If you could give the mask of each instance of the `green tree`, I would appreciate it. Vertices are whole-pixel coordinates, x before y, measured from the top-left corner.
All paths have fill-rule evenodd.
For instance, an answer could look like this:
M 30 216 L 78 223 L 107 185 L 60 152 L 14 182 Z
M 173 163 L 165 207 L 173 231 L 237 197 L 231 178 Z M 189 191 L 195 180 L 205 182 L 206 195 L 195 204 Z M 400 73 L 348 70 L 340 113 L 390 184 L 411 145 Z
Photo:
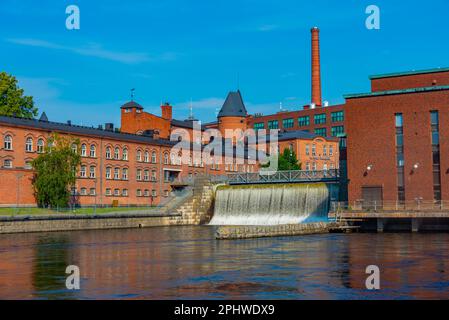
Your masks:
M 19 88 L 17 85 L 17 80 L 14 76 L 10 75 L 5 72 L 0 72 L 0 115 L 21 117 L 28 118 L 32 118 L 38 115 L 38 109 L 34 105 L 33 98 L 30 96 L 24 96 L 24 90 Z
M 79 150 L 79 140 L 71 137 L 64 137 L 53 134 L 49 139 L 44 153 L 40 154 L 32 163 L 35 173 L 33 181 L 33 185 L 37 202 L 40 207 L 61 208 L 69 206 L 71 188 L 76 183 L 77 170 L 81 163 L 81 158 L 77 150 Z
M 285 149 L 282 154 L 279 155 L 278 160 L 278 171 L 288 171 L 301 170 L 301 165 L 297 160 L 295 152 L 289 149 Z M 261 166 L 267 168 L 271 165 L 269 163 L 265 165 Z

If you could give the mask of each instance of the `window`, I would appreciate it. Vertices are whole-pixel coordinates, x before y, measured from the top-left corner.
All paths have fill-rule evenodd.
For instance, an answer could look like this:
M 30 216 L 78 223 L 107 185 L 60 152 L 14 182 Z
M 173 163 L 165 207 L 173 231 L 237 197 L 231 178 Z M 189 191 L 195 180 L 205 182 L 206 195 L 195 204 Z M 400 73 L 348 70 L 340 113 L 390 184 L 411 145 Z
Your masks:
M 122 160 L 127 161 L 128 159 L 128 150 L 129 149 L 125 148 L 123 150 L 122 156 Z
M 151 180 L 154 181 L 158 180 L 157 179 L 157 174 L 156 170 L 152 170 L 151 176 Z
M 72 144 L 71 149 L 73 153 L 77 154 L 78 152 L 77 144 L 73 143 L 75 144 Z
M 13 167 L 12 162 L 13 161 L 9 159 L 5 159 L 7 160 L 4 160 L 4 164 L 3 165 L 4 168 L 11 168 Z
M 145 181 L 149 181 L 149 170 L 144 170 L 144 179 Z
M 128 170 L 127 168 L 123 168 L 122 173 L 122 180 L 128 180 Z
M 82 144 L 81 147 L 81 155 L 82 157 L 86 157 L 87 155 L 87 148 L 86 144 Z
M 91 145 L 90 148 L 90 157 L 95 158 L 96 156 L 96 147 L 95 145 Z
M 96 194 L 96 189 L 94 188 L 90 188 L 90 192 L 88 193 L 92 196 L 95 196 Z
M 145 197 L 149 197 L 149 190 L 147 189 L 144 190 L 144 195 Z
M 144 162 L 148 163 L 149 161 L 149 152 L 147 151 L 145 151 L 144 158 Z
M 310 154 L 310 145 L 308 144 L 306 144 L 305 149 L 305 154 L 308 155 Z
M 12 150 L 12 137 L 11 135 L 7 135 L 6 137 L 5 135 L 4 142 L 4 149 L 7 150 Z
M 314 116 L 314 123 L 317 124 L 325 124 L 326 122 L 326 114 L 317 114 L 315 115 Z
M 120 178 L 120 170 L 119 168 L 115 168 L 114 171 L 114 179 L 117 180 Z
M 106 196 L 111 196 L 112 193 L 110 188 L 107 188 L 106 191 Z
M 398 127 L 403 127 L 403 117 L 402 113 L 398 113 L 400 114 L 395 114 L 395 126 Z
M 326 128 L 316 128 L 314 131 L 316 135 L 323 136 L 324 138 L 327 134 L 327 132 Z
M 85 178 L 87 173 L 86 174 L 87 168 L 85 165 L 82 165 L 80 168 L 80 177 Z
M 328 170 L 328 166 L 325 162 L 325 164 L 323 164 L 323 170 L 326 171 Z
M 142 160 L 142 153 L 139 149 L 137 152 L 136 158 L 138 162 L 141 162 Z
M 157 192 L 154 188 L 152 191 L 152 197 L 157 197 Z
M 142 170 L 140 169 L 138 169 L 136 175 L 136 179 L 137 181 L 141 181 L 142 177 Z
M 432 145 L 433 180 L 434 198 L 435 201 L 441 201 L 441 172 L 440 155 L 439 132 L 439 115 L 438 111 L 431 111 L 431 123 Z
M 298 124 L 300 127 L 309 126 L 310 124 L 310 116 L 303 116 L 298 118 Z
M 155 150 L 154 152 L 153 150 L 151 158 L 151 161 L 154 165 L 157 161 L 157 158 Z
M 111 167 L 107 167 L 106 170 L 106 179 L 111 179 L 111 171 L 112 171 Z
M 112 148 L 108 147 L 106 149 L 106 159 L 111 159 L 111 149 Z
M 164 153 L 164 164 L 167 164 L 165 165 L 169 164 L 169 157 L 168 153 Z
M 95 166 L 91 166 L 89 172 L 89 177 L 91 178 L 95 178 L 96 176 L 96 168 Z
M 323 145 L 323 156 L 327 156 L 327 146 L 325 145 Z
M 306 171 L 310 171 L 310 164 L 308 161 L 306 164 Z
M 263 129 L 265 128 L 265 124 L 262 122 L 260 123 L 255 123 L 254 125 L 254 129 L 257 130 Z
M 128 196 L 128 189 L 123 189 L 122 192 L 122 196 L 126 196 L 124 197 Z
M 117 146 L 114 151 L 114 158 L 115 160 L 119 160 L 120 158 L 120 150 Z
M 330 145 L 329 148 L 329 156 L 333 156 L 334 152 L 333 145 Z
M 312 156 L 316 156 L 316 144 L 312 144 Z
M 395 114 L 395 132 L 396 130 L 395 137 L 396 146 L 397 178 L 397 197 L 399 201 L 405 201 L 405 180 L 404 169 L 405 161 L 404 157 L 403 130 L 403 115 L 400 113 Z
M 317 169 L 317 164 L 318 163 L 314 162 L 312 164 L 312 171 L 316 171 Z
M 278 120 L 270 120 L 272 121 L 268 121 L 268 129 L 278 129 L 279 127 L 279 125 Z
M 169 195 L 169 191 L 168 190 L 164 190 L 164 197 L 168 197 Z
M 287 129 L 289 128 L 293 128 L 294 126 L 294 119 L 290 118 L 291 119 L 283 119 L 283 128 Z
M 80 195 L 84 196 L 87 195 L 87 188 L 84 187 L 80 189 Z
M 344 134 L 344 126 L 335 126 L 331 128 L 331 136 L 336 137 L 340 136 Z
M 26 144 L 25 146 L 26 152 L 32 152 L 33 150 L 33 139 L 30 137 L 29 136 L 26 140 Z
M 137 189 L 136 193 L 137 197 L 141 197 L 142 195 L 142 190 L 141 189 Z
M 38 139 L 37 146 L 37 152 L 39 153 L 43 153 L 44 151 L 44 140 L 42 139 Z
M 340 122 L 344 121 L 344 111 L 339 111 L 335 112 L 332 112 L 331 115 L 331 121 L 334 122 Z
M 32 169 L 32 162 L 30 161 L 26 161 L 25 164 L 25 169 Z
M 115 190 L 114 188 L 114 196 L 120 196 L 120 189 L 116 188 Z

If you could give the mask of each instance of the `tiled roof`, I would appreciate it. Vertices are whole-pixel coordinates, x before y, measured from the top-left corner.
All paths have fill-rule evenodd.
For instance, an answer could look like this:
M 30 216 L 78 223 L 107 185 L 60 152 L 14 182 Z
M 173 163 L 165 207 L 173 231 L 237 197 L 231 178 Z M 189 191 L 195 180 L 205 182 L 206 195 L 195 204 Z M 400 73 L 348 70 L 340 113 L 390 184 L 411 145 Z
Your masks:
M 173 146 L 177 142 L 172 142 L 166 139 L 153 139 L 150 137 L 142 135 L 138 135 L 105 130 L 100 128 L 81 126 L 69 124 L 46 121 L 42 121 L 35 119 L 18 118 L 16 117 L 0 116 L 0 125 L 7 125 L 39 129 L 49 131 L 62 132 L 77 135 L 83 135 L 96 137 L 100 137 L 133 142 L 167 146 Z
M 132 108 L 143 109 L 143 107 L 139 104 L 133 101 L 130 101 L 128 102 L 123 105 L 122 105 L 121 109 Z
M 242 98 L 240 91 L 239 90 L 236 92 L 230 92 L 227 97 L 218 115 L 218 118 L 223 117 L 246 117 L 247 115 L 247 111 Z

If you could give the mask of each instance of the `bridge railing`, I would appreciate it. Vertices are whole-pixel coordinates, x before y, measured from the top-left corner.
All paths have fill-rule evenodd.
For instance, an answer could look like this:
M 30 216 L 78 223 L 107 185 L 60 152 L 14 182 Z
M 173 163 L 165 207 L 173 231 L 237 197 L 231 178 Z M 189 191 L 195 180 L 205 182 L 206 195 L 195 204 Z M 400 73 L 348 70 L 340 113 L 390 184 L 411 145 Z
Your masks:
M 330 213 L 349 212 L 393 212 L 416 211 L 433 211 L 437 212 L 442 211 L 449 211 L 449 201 L 444 200 L 440 201 L 428 200 L 423 200 L 419 199 L 403 201 L 391 201 L 387 200 L 383 201 L 366 201 L 361 199 L 356 201 L 346 202 L 332 202 L 330 208 Z
M 269 183 L 285 183 L 308 182 L 331 181 L 339 181 L 340 173 L 338 169 L 329 169 L 331 170 L 311 171 L 278 171 L 270 173 L 236 173 L 228 174 L 228 182 L 231 184 L 246 184 Z

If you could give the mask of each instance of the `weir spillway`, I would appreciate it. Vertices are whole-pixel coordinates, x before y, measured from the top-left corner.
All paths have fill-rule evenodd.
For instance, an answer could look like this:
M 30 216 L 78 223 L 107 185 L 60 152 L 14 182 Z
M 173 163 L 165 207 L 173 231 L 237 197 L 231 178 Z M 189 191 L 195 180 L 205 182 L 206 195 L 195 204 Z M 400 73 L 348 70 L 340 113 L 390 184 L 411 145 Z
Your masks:
M 286 184 L 231 186 L 219 187 L 216 192 L 214 213 L 210 223 L 212 225 L 270 225 L 293 224 L 301 223 L 308 219 L 312 219 L 323 220 L 327 218 L 329 206 L 329 190 L 327 185 L 323 183 L 311 183 L 309 184 Z

